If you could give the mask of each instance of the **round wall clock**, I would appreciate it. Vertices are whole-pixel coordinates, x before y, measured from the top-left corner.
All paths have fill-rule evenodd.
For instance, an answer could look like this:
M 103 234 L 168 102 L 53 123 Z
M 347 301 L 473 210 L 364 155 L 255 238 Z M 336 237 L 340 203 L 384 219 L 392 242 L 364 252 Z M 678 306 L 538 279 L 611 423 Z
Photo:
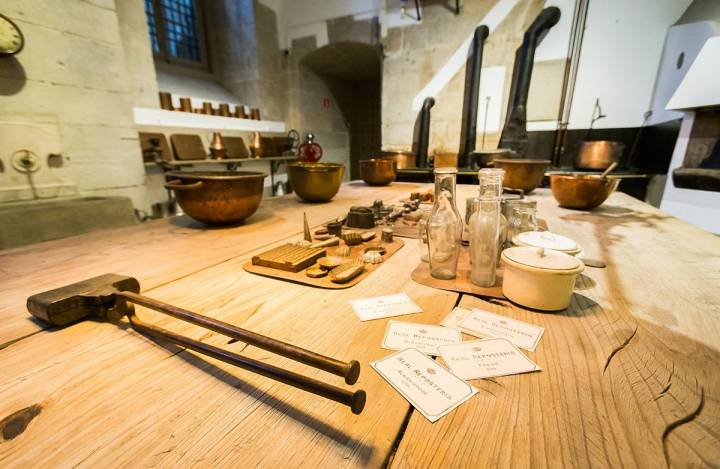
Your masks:
M 0 15 L 0 57 L 15 55 L 21 51 L 24 45 L 24 38 L 18 26 L 8 18 L 1 14 Z

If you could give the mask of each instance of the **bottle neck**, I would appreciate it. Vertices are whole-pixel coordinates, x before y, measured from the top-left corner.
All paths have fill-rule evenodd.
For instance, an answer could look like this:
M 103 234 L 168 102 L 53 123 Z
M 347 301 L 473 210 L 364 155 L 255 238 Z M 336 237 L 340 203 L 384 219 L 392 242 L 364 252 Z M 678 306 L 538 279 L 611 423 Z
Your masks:
M 500 169 L 484 169 L 479 171 L 478 178 L 479 176 L 479 199 L 491 198 L 489 199 L 500 198 L 502 194 L 503 188 L 504 171 Z
M 456 174 L 452 173 L 442 173 L 435 175 L 435 193 L 437 198 L 441 198 L 441 196 L 450 201 L 454 201 L 455 197 L 456 183 Z

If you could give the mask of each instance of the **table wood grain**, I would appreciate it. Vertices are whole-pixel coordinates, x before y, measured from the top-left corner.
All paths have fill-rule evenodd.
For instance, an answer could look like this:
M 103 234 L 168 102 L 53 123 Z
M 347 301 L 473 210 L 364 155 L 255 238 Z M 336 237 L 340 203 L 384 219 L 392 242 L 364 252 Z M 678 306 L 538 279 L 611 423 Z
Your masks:
M 406 239 L 403 248 L 358 285 L 346 290 L 322 290 L 249 274 L 241 267 L 254 253 L 301 236 L 303 210 L 314 225 L 343 213 L 351 205 L 403 198 L 418 185 L 402 184 L 373 189 L 350 182 L 331 204 L 305 205 L 290 197 L 265 201 L 257 218 L 240 227 L 210 230 L 182 222 L 162 222 L 81 236 L 0 253 L 0 447 L 0 467 L 83 466 L 349 467 L 620 466 L 716 466 L 720 460 L 720 419 L 718 415 L 720 323 L 720 240 L 623 194 L 614 194 L 604 206 L 590 213 L 559 209 L 547 191 L 537 190 L 538 210 L 552 230 L 578 240 L 588 256 L 606 260 L 607 269 L 587 269 L 579 279 L 570 309 L 558 314 L 537 313 L 500 301 L 428 288 L 409 279 L 421 252 L 417 241 Z M 335 403 L 185 350 L 147 339 L 127 326 L 89 320 L 59 329 L 44 329 L 29 320 L 24 305 L 27 295 L 109 271 L 137 276 L 146 295 L 344 360 L 358 359 L 363 367 L 357 386 L 368 391 L 367 407 L 359 417 Z M 480 307 L 547 328 L 536 352 L 527 354 L 544 369 L 538 373 L 471 381 L 481 392 L 433 425 L 429 423 L 367 365 L 392 352 L 379 348 L 388 320 L 360 322 L 351 311 L 350 299 L 406 291 L 425 312 L 394 319 L 436 324 L 455 306 Z M 141 318 L 217 346 L 340 385 L 342 379 L 205 330 L 138 307 Z M 460 186 L 460 206 L 475 188 Z

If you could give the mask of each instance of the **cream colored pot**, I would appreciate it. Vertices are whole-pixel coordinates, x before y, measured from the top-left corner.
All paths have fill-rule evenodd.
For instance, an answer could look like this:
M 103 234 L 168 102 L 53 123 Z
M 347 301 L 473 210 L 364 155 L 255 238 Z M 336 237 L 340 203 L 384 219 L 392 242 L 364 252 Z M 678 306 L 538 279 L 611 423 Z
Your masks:
M 565 309 L 569 306 L 577 274 L 583 271 L 585 266 L 579 259 L 567 254 L 549 249 L 520 246 L 504 250 L 501 257 L 504 267 L 502 290 L 504 296 L 513 302 L 532 309 L 547 311 L 557 311 Z

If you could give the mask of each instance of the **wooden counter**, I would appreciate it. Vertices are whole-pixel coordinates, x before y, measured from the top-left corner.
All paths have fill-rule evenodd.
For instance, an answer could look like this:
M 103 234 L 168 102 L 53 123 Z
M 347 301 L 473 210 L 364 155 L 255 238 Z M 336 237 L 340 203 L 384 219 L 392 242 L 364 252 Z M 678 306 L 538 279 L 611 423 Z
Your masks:
M 182 217 L 0 252 L 0 467 L 82 466 L 87 467 L 129 466 L 335 467 L 342 466 L 454 467 L 507 466 L 716 466 L 720 460 L 720 238 L 690 226 L 624 194 L 614 194 L 605 205 L 591 213 L 559 209 L 547 191 L 537 191 L 539 211 L 552 230 L 577 239 L 589 256 L 606 260 L 607 269 L 587 269 L 580 278 L 570 309 L 554 315 L 531 312 L 509 304 L 425 287 L 409 280 L 421 254 L 416 240 L 407 240 L 402 250 L 355 287 L 332 292 L 247 274 L 241 267 L 254 253 L 301 236 L 303 210 L 313 226 L 345 212 L 351 205 L 368 204 L 379 198 L 391 203 L 426 185 L 397 183 L 384 189 L 353 182 L 345 185 L 331 204 L 303 204 L 293 196 L 267 200 L 245 226 L 211 230 Z M 367 407 L 359 417 L 335 403 L 208 358 L 147 339 L 127 327 L 91 320 L 60 329 L 49 329 L 30 319 L 24 305 L 28 295 L 107 272 L 136 276 L 146 295 L 344 360 L 358 359 L 363 367 L 357 386 L 368 391 Z M 360 322 L 350 309 L 350 299 L 402 292 L 409 294 L 425 311 L 399 320 L 437 324 L 456 305 L 481 307 L 547 328 L 536 352 L 527 354 L 545 371 L 472 382 L 481 392 L 433 425 L 429 423 L 367 365 L 391 352 L 380 348 L 387 320 Z M 226 337 L 138 308 L 141 317 L 202 341 L 343 386 L 342 380 L 242 343 L 229 343 Z M 461 186 L 461 202 L 475 188 Z

